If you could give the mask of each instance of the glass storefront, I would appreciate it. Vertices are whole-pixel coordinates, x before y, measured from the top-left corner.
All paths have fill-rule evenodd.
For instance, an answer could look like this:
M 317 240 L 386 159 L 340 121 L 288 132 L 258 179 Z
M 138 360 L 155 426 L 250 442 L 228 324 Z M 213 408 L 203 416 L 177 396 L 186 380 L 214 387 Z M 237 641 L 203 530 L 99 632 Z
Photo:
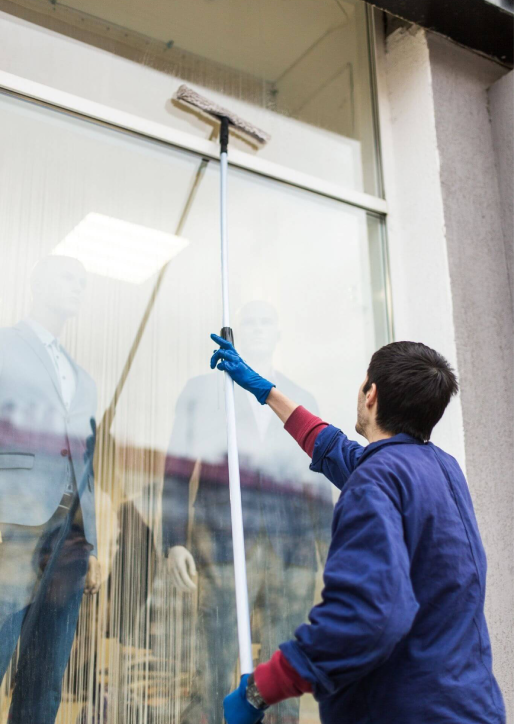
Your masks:
M 0 722 L 50 722 L 77 724 L 222 724 L 221 700 L 237 680 L 237 646 L 222 374 L 210 370 L 211 332 L 219 331 L 221 316 L 219 241 L 219 163 L 4 93 L 0 98 L 0 680 Z M 356 393 L 373 350 L 389 341 L 383 219 L 362 209 L 242 169 L 229 169 L 231 295 L 236 343 L 249 363 L 305 407 L 349 432 L 354 430 Z M 268 409 L 238 388 L 236 400 L 254 660 L 266 660 L 307 616 L 320 594 L 323 563 L 329 543 L 333 493 L 327 480 L 308 471 L 308 459 Z M 326 64 L 335 54 L 328 48 L 311 50 L 287 70 L 273 108 L 268 97 L 261 104 L 275 135 L 290 140 L 282 157 L 271 147 L 271 160 L 322 175 L 303 152 L 302 137 L 329 132 L 325 167 L 333 174 L 361 174 L 356 188 L 374 193 L 375 162 L 369 85 L 353 80 L 361 111 L 329 103 L 328 96 L 344 97 L 349 70 L 308 90 L 295 80 L 296 68 Z M 320 2 L 319 25 L 336 12 L 346 19 L 319 44 L 324 48 L 350 23 L 351 53 L 356 53 L 357 36 L 366 38 L 362 4 Z M 270 724 L 317 724 L 315 700 L 307 696 L 278 706 L 265 719 Z M 261 79 L 279 46 L 267 41 L 270 21 L 263 10 L 252 21 L 261 30 L 261 51 L 249 44 Z M 241 74 L 246 50 L 235 29 L 225 49 L 213 42 L 202 62 L 233 65 L 239 52 Z M 285 32 L 304 30 L 304 44 L 309 38 L 301 0 L 294 26 L 285 23 L 292 4 L 280 3 Z M 190 53 L 201 51 L 193 33 L 177 23 Z M 218 87 L 215 98 L 233 104 L 227 88 Z M 356 147 L 351 167 L 337 153 Z M 240 93 L 238 112 L 256 102 Z M 362 81 L 368 70 L 360 48 Z M 207 19 L 218 3 L 205 2 Z

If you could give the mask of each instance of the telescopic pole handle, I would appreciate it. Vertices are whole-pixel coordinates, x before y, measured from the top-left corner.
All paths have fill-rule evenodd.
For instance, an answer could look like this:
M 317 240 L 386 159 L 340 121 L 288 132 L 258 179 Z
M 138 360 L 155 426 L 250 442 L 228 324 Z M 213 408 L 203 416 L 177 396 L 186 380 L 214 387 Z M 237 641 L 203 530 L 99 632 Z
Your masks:
M 231 327 L 223 327 L 220 331 L 220 336 L 227 341 L 234 345 L 234 336 L 233 331 Z
M 234 390 L 234 382 L 225 371 L 225 395 L 230 498 L 231 511 L 232 533 L 237 620 L 239 651 L 241 674 L 250 674 L 253 670 L 253 664 L 247 579 L 239 465 L 236 424 Z M 228 162 L 227 154 L 228 134 L 228 119 L 222 119 L 221 135 L 222 149 L 220 160 L 220 187 L 221 249 L 223 316 L 223 327 L 221 336 L 233 342 L 233 335 L 230 326 L 229 300 L 228 256 L 227 210 L 227 184 Z

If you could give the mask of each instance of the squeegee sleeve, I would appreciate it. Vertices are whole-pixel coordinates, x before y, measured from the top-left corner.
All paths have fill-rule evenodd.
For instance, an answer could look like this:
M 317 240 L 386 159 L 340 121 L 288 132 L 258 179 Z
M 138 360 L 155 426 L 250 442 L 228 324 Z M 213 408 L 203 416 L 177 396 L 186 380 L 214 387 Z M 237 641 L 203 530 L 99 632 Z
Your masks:
M 271 136 L 266 132 L 262 130 L 240 117 L 232 111 L 219 105 L 211 100 L 202 96 L 192 89 L 185 85 L 181 85 L 178 89 L 175 95 L 175 99 L 195 108 L 203 113 L 215 118 L 222 122 L 225 119 L 227 123 L 241 132 L 251 137 L 260 144 L 265 144 L 270 140 Z

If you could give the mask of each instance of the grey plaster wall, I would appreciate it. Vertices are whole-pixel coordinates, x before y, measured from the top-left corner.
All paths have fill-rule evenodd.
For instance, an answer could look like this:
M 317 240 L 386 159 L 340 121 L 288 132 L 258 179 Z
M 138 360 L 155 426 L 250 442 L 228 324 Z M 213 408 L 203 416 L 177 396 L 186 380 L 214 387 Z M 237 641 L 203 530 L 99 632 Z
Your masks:
M 488 91 L 492 133 L 499 186 L 505 244 L 506 261 L 508 269 L 511 295 L 511 299 L 514 299 L 514 71 L 512 71 L 493 84 Z
M 503 691 L 509 713 L 508 720 L 514 721 L 514 483 L 513 442 L 514 357 L 513 340 L 514 321 L 507 263 L 499 177 L 512 175 L 512 165 L 497 173 L 495 146 L 503 153 L 503 121 L 493 130 L 489 109 L 488 89 L 506 73 L 505 68 L 429 33 L 428 39 L 448 257 L 465 439 L 466 470 L 489 563 L 487 602 L 487 612 L 493 647 L 495 672 Z M 496 108 L 496 89 L 491 93 L 492 103 Z
M 395 340 L 409 339 L 420 341 L 438 350 L 456 367 L 457 359 L 452 308 L 452 296 L 446 245 L 446 234 L 440 177 L 429 52 L 425 32 L 421 28 L 396 23 L 393 32 L 377 38 L 377 75 L 381 121 L 384 177 L 388 207 L 388 244 Z M 461 464 L 465 465 L 465 451 L 461 401 L 458 397 L 453 399 L 443 417 L 434 430 L 432 440 L 456 457 Z

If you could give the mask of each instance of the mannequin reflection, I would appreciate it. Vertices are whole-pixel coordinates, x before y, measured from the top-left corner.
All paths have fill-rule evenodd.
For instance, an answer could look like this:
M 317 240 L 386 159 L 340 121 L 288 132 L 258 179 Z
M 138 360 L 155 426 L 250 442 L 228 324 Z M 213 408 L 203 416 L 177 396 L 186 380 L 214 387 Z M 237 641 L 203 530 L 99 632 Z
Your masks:
M 182 723 L 198 724 L 203 718 L 210 724 L 220 724 L 222 695 L 230 690 L 231 674 L 237 660 L 237 637 L 235 631 L 235 608 L 223 386 L 211 373 L 190 380 L 178 401 L 175 422 L 167 458 L 163 495 L 163 541 L 171 578 L 179 590 L 193 592 L 198 586 L 200 639 L 200 670 L 191 706 L 184 713 Z M 254 616 L 254 632 L 261 643 L 260 656 L 264 661 L 268 651 L 279 643 L 287 625 L 296 628 L 304 619 L 313 602 L 318 550 L 323 563 L 327 551 L 332 513 L 330 486 L 305 470 L 304 454 L 294 445 L 280 444 L 280 425 L 268 406 L 261 406 L 252 395 L 237 387 L 235 391 L 250 602 Z M 276 310 L 266 302 L 255 301 L 245 305 L 238 316 L 236 334 L 239 346 L 249 364 L 265 372 L 268 378 L 300 396 L 304 405 L 317 405 L 311 396 L 273 368 L 273 355 L 280 337 Z M 288 700 L 273 713 L 277 722 L 292 724 L 298 721 L 298 700 Z M 191 479 L 197 482 L 191 545 L 187 546 Z
M 239 315 L 238 334 L 238 343 L 246 359 L 252 368 L 266 370 L 261 375 L 270 380 L 274 375 L 272 364 L 273 354 L 280 337 L 276 312 L 272 306 L 260 301 L 254 301 L 246 305 Z M 197 588 L 193 579 L 196 574 L 196 567 L 194 559 L 190 552 L 183 546 L 175 546 L 169 549 L 168 557 L 170 573 L 174 582 L 178 589 L 184 592 L 192 592 Z M 257 404 L 254 395 L 248 395 L 247 398 L 252 410 L 261 438 L 265 436 L 272 415 L 269 406 Z
M 12 328 L 0 330 L 0 529 L 2 536 L 0 547 L 0 680 L 4 676 L 19 637 L 20 644 L 9 721 L 51 724 L 55 720 L 61 697 L 62 678 L 69 658 L 83 591 L 92 594 L 98 590 L 100 575 L 96 554 L 96 535 L 92 467 L 96 387 L 89 375 L 76 364 L 60 345 L 58 339 L 67 321 L 77 313 L 86 283 L 86 273 L 81 263 L 72 258 L 53 256 L 39 260 L 31 276 L 32 305 L 29 317 Z

